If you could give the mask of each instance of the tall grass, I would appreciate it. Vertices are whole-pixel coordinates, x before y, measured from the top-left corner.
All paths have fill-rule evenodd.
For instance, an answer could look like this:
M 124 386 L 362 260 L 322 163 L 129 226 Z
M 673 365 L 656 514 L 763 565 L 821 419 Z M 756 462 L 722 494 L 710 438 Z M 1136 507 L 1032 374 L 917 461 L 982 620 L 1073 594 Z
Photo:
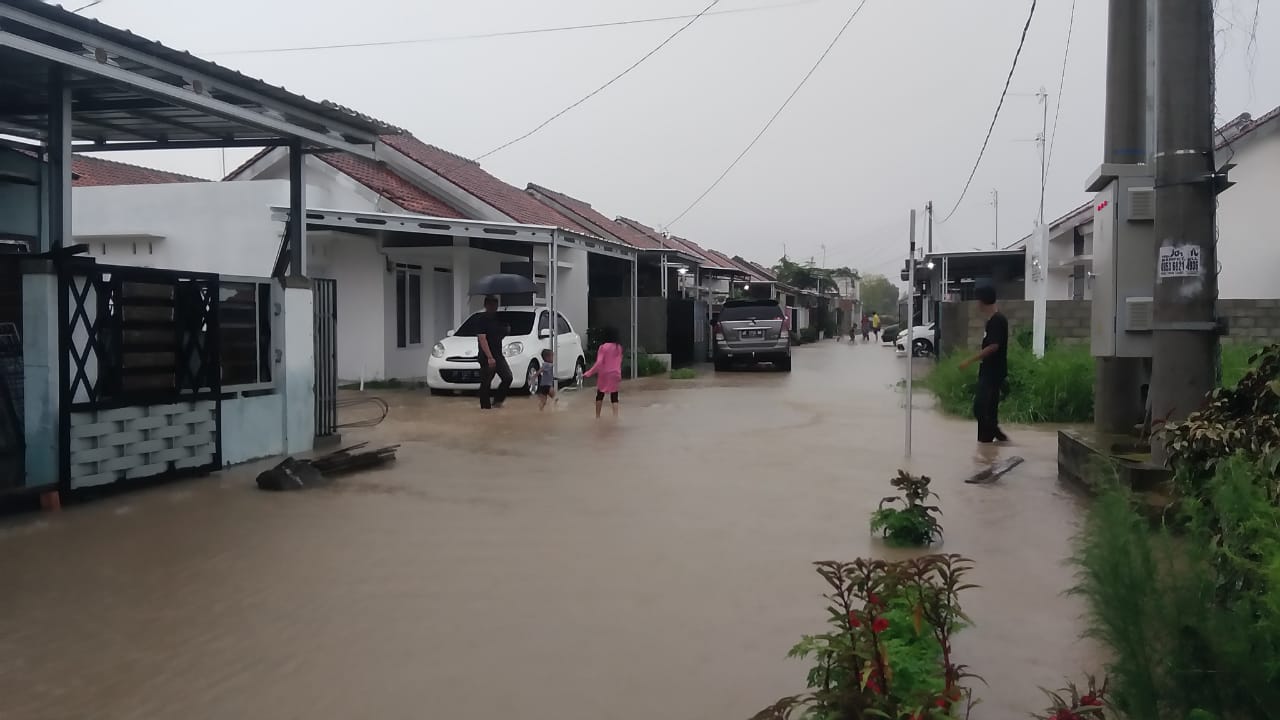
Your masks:
M 1221 369 L 1222 373 L 1221 382 L 1222 387 L 1234 387 L 1243 376 L 1250 366 L 1249 359 L 1260 351 L 1261 347 L 1252 345 L 1221 345 Z
M 1198 717 L 1220 720 L 1280 717 L 1280 510 L 1269 490 L 1270 472 L 1263 466 L 1237 457 L 1220 464 L 1197 497 L 1182 505 L 1178 533 L 1154 527 L 1140 515 L 1126 491 L 1110 489 L 1091 508 L 1073 559 L 1079 570 L 1076 592 L 1088 602 L 1091 634 L 1110 650 L 1111 699 L 1127 720 L 1159 720 Z
M 1087 346 L 1053 346 L 1047 349 L 1045 357 L 1038 359 L 1020 343 L 1012 343 L 1008 353 L 1009 375 L 1007 392 L 1000 405 L 1000 419 L 1011 423 L 1086 422 L 1093 418 L 1094 362 Z M 922 384 L 937 396 L 940 408 L 945 412 L 958 415 L 971 415 L 978 368 L 960 369 L 961 354 L 942 358 Z

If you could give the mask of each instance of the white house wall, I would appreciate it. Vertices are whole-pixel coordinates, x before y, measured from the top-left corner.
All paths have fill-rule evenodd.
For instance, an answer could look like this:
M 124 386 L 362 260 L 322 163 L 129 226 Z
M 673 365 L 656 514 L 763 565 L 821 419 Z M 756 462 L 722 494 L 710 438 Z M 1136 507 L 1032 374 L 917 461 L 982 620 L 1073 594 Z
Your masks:
M 337 369 L 339 378 L 350 381 L 385 378 L 386 356 L 384 329 L 384 295 L 388 277 L 385 257 L 381 254 L 379 240 L 371 237 L 337 232 L 313 233 L 309 239 L 309 263 L 312 276 L 335 280 L 337 284 L 336 304 L 337 316 Z
M 288 182 L 277 181 L 233 183 L 192 183 L 127 186 L 82 187 L 74 189 L 73 232 L 78 242 L 91 237 L 89 253 L 102 263 L 252 276 L 270 276 L 279 247 L 283 224 L 272 220 L 269 206 L 288 202 Z M 161 236 L 157 240 L 132 236 Z M 95 239 L 105 236 L 118 236 L 107 240 Z
M 1219 164 L 1229 161 L 1238 164 L 1230 173 L 1230 179 L 1237 184 L 1218 196 L 1218 257 L 1221 267 L 1218 285 L 1219 297 L 1223 299 L 1280 299 L 1280 244 L 1276 240 L 1276 201 L 1280 180 L 1280 121 L 1273 121 L 1234 144 L 1234 149 L 1224 149 L 1219 152 Z

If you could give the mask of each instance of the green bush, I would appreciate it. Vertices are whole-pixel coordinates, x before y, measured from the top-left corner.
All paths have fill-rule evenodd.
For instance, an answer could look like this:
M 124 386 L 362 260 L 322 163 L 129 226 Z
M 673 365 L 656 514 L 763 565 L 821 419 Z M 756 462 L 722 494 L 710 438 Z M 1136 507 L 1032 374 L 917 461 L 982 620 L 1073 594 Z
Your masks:
M 1093 418 L 1094 361 L 1087 346 L 1058 346 L 1046 351 L 1044 358 L 1038 358 L 1016 341 L 1008 351 L 1009 375 L 1006 392 L 1000 406 L 1001 419 L 1010 423 L 1087 422 Z M 975 388 L 977 383 L 977 367 L 961 370 L 959 363 L 966 356 L 952 355 L 941 360 L 921 384 L 937 396 L 940 408 L 947 413 L 966 416 L 971 415 Z
M 671 371 L 670 378 L 676 380 L 683 380 L 694 379 L 697 375 L 696 371 L 691 368 L 679 368 Z
M 639 377 L 647 377 L 666 373 L 668 368 L 665 362 L 658 358 L 643 352 L 636 354 L 636 369 Z M 631 379 L 632 352 L 627 352 L 623 361 L 623 379 Z
M 1222 719 L 1276 717 L 1280 703 L 1280 514 L 1270 466 L 1237 457 L 1217 465 L 1214 474 L 1200 485 L 1199 497 L 1180 504 L 1178 535 L 1167 528 L 1153 529 L 1126 492 L 1116 489 L 1105 493 L 1091 509 L 1075 555 L 1080 581 L 1074 591 L 1088 602 L 1091 635 L 1108 649 L 1112 704 L 1128 720 L 1202 717 Z
M 1250 359 L 1256 355 L 1262 348 L 1251 345 L 1222 345 L 1221 350 L 1221 386 L 1230 388 L 1235 386 L 1240 380 L 1250 365 Z

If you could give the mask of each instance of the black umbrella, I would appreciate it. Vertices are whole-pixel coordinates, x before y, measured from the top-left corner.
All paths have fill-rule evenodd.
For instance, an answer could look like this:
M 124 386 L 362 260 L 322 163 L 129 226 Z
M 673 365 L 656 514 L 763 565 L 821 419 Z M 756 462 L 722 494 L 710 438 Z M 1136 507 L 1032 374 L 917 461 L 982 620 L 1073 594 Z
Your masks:
M 536 287 L 532 280 L 521 275 L 506 273 L 499 273 L 482 277 L 473 284 L 470 291 L 470 295 L 508 295 L 527 294 L 536 292 Z

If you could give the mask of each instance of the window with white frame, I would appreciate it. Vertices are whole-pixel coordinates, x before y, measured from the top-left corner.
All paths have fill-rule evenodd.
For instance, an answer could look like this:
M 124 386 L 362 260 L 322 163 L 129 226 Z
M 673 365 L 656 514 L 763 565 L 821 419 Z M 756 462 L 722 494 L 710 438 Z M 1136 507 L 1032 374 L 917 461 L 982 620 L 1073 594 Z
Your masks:
M 232 391 L 268 388 L 272 384 L 271 281 L 237 280 L 225 280 L 220 281 L 219 324 L 219 352 L 223 388 Z
M 396 334 L 397 348 L 405 348 L 422 344 L 422 269 L 420 265 L 395 264 L 396 297 Z

